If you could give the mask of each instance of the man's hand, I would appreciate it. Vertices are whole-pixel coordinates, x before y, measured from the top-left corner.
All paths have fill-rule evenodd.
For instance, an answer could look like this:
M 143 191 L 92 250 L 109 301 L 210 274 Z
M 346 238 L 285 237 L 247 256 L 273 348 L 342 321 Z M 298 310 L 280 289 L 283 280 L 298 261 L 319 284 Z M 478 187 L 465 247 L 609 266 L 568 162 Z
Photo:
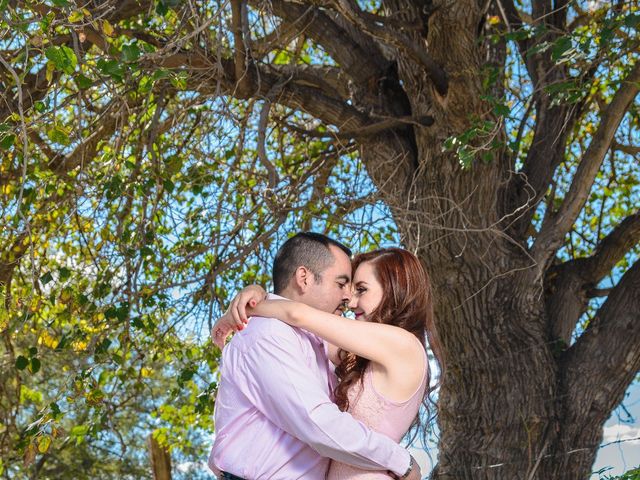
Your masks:
M 400 476 L 389 471 L 390 476 L 398 480 L 421 480 L 422 476 L 420 467 L 415 460 L 413 456 L 411 456 L 411 470 L 407 473 Z
M 213 465 L 215 466 L 210 466 L 211 471 L 212 471 L 217 479 L 221 479 L 222 478 L 222 474 L 221 470 L 218 469 L 217 466 Z
M 213 341 L 220 349 L 224 348 L 226 340 L 232 332 L 236 332 L 243 329 L 248 322 L 248 317 L 246 311 L 246 307 L 253 307 L 266 298 L 266 293 L 263 288 L 257 285 L 251 285 L 241 290 L 234 298 L 225 314 L 216 321 L 211 331 L 211 336 Z
M 416 463 L 414 463 L 414 467 L 410 473 L 406 478 L 406 480 L 421 480 L 422 477 L 421 472 L 420 466 Z

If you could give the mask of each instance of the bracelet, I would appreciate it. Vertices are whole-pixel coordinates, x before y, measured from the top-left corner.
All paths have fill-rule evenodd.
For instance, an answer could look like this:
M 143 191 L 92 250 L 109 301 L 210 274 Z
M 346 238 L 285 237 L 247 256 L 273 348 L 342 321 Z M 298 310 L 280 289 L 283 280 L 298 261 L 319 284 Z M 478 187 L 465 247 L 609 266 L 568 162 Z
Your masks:
M 392 476 L 395 480 L 403 480 L 407 478 L 410 474 L 414 468 L 415 464 L 415 460 L 413 456 L 411 454 L 410 457 L 410 462 L 407 470 L 403 475 L 399 476 L 392 472 L 390 472 Z

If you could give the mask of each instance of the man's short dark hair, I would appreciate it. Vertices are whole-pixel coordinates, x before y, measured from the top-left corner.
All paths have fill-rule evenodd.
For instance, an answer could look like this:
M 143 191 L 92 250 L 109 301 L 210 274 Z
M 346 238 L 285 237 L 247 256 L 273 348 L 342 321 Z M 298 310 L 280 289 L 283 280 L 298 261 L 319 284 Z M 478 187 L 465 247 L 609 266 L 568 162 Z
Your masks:
M 303 266 L 309 269 L 319 282 L 322 271 L 333 264 L 334 258 L 329 248 L 332 245 L 339 248 L 351 258 L 351 250 L 341 243 L 322 234 L 311 232 L 301 232 L 290 238 L 280 247 L 274 259 L 272 276 L 274 287 L 274 293 L 278 294 L 285 290 L 297 268 Z

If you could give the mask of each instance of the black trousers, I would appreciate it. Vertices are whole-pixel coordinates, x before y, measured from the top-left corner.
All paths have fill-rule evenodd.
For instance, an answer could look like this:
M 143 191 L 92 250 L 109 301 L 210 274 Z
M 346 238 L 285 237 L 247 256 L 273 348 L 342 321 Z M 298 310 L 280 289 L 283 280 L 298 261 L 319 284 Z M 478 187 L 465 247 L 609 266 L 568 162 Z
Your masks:
M 224 480 L 246 480 L 241 477 L 234 475 L 230 473 L 226 472 L 222 471 L 224 472 L 221 472 L 221 479 Z

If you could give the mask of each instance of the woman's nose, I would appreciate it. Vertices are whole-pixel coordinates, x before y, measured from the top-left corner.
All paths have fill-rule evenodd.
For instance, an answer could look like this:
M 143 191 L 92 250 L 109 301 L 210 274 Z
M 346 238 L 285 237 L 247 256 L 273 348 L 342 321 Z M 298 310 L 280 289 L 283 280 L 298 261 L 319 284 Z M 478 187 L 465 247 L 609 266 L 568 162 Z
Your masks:
M 357 304 L 357 300 L 355 295 L 352 295 L 350 299 L 349 298 L 348 306 L 351 310 L 352 309 L 356 308 Z

